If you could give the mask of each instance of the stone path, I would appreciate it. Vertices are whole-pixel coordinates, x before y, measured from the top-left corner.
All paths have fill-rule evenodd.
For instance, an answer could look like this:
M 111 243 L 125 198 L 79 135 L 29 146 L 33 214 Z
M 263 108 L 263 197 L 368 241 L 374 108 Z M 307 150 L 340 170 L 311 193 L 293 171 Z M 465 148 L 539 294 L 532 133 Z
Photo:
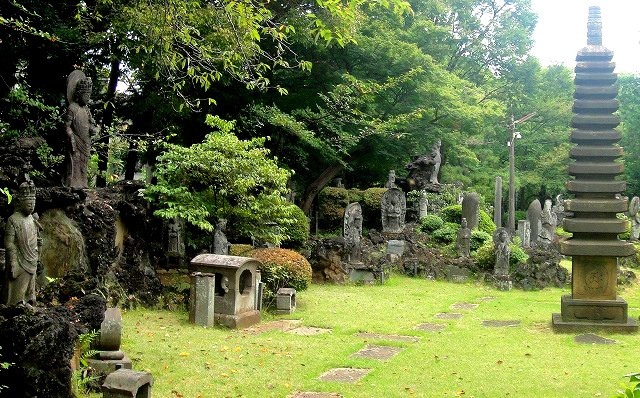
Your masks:
M 368 333 L 364 332 L 362 333 L 358 333 L 354 336 L 359 337 L 366 339 L 394 341 L 407 342 L 418 342 L 419 338 L 414 336 L 410 336 L 396 335 L 388 334 Z
M 454 320 L 461 319 L 463 316 L 463 314 L 459 313 L 448 313 L 444 312 L 446 313 L 438 313 L 434 315 L 435 318 L 440 319 L 447 319 Z
M 242 330 L 242 332 L 252 334 L 260 334 L 268 331 L 277 330 L 285 332 L 298 327 L 302 324 L 302 320 L 275 320 L 277 321 L 272 321 L 258 324 L 256 325 Z
M 423 324 L 418 324 L 415 328 L 415 329 L 423 331 L 434 332 L 438 332 L 443 330 L 447 327 L 445 325 L 441 324 L 425 323 L 421 323 Z
M 482 323 L 483 326 L 488 327 L 515 327 L 520 325 L 522 321 L 516 320 L 484 320 Z
M 320 380 L 329 381 L 343 382 L 350 383 L 354 383 L 358 381 L 371 371 L 371 369 L 345 368 L 336 368 L 328 371 L 323 374 L 319 378 Z
M 327 333 L 331 332 L 331 329 L 320 328 L 316 327 L 312 327 L 300 326 L 302 327 L 298 327 L 291 329 L 287 330 L 284 332 L 291 334 L 304 335 L 308 336 L 311 335 L 315 335 Z
M 293 395 L 290 395 L 286 397 L 289 398 L 343 398 L 343 396 L 339 394 L 335 393 L 310 392 L 297 392 Z
M 479 305 L 480 304 L 470 303 L 466 303 L 462 302 L 460 303 L 456 303 L 452 304 L 451 308 L 453 309 L 462 310 L 471 310 L 476 309 Z
M 359 351 L 351 355 L 350 357 L 364 358 L 378 360 L 382 361 L 389 360 L 403 350 L 397 347 L 384 346 L 368 345 Z
M 587 344 L 599 344 L 597 345 L 606 344 L 615 344 L 616 342 L 615 340 L 602 337 L 594 334 L 589 333 L 575 336 L 574 340 L 576 343 Z

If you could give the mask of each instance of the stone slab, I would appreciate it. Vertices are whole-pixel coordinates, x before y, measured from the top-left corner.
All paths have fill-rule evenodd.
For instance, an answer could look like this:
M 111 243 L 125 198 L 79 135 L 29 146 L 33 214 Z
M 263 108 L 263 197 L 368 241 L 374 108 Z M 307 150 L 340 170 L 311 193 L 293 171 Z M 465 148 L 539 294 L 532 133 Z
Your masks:
M 296 392 L 296 393 L 292 395 L 288 395 L 287 398 L 343 398 L 343 395 L 336 393 L 313 392 Z
M 483 326 L 488 327 L 516 327 L 520 325 L 521 324 L 521 320 L 484 320 L 482 323 Z
M 462 303 L 456 303 L 452 304 L 451 308 L 453 309 L 466 310 L 471 310 L 476 309 L 479 305 L 480 304 L 460 302 Z
M 287 333 L 307 336 L 314 335 L 322 334 L 331 332 L 331 329 L 313 327 L 301 326 L 303 327 L 298 327 L 284 331 Z
M 320 380 L 327 381 L 332 381 L 350 383 L 356 383 L 371 371 L 371 369 L 345 368 L 335 368 L 326 372 L 319 377 Z
M 434 332 L 438 332 L 443 330 L 447 327 L 445 325 L 439 324 L 427 323 L 423 323 L 416 326 L 415 329 L 423 331 Z
M 358 333 L 354 336 L 359 337 L 366 339 L 395 341 L 406 342 L 418 342 L 420 338 L 413 336 L 395 335 L 383 334 L 363 332 L 364 333 Z
M 253 334 L 258 334 L 263 333 L 268 331 L 277 330 L 284 332 L 295 328 L 300 326 L 302 322 L 301 320 L 277 320 L 275 321 L 267 322 L 263 323 L 244 329 L 243 332 Z
M 617 340 L 609 339 L 590 333 L 586 333 L 588 334 L 583 334 L 575 336 L 573 340 L 577 343 L 586 344 L 596 344 L 600 345 L 609 344 L 615 344 Z
M 250 310 L 237 315 L 232 315 L 217 313 L 215 313 L 215 323 L 221 325 L 225 326 L 231 329 L 243 329 L 253 325 L 259 323 L 261 319 L 261 313 L 256 310 Z
M 571 322 L 563 321 L 561 313 L 552 314 L 552 324 L 554 332 L 563 333 L 570 333 L 592 331 L 602 331 L 622 333 L 634 333 L 638 332 L 638 322 L 634 319 L 628 317 L 627 322 L 616 323 L 610 322 L 583 322 L 585 321 L 577 322 Z
M 355 353 L 350 356 L 350 357 L 371 359 L 383 361 L 388 360 L 392 358 L 399 353 L 402 349 L 397 347 L 369 345 Z
M 483 302 L 495 300 L 497 298 L 494 296 L 487 296 L 479 298 L 475 301 L 479 301 Z
M 435 318 L 440 319 L 445 319 L 454 320 L 461 319 L 463 316 L 463 314 L 457 313 L 438 313 L 434 315 Z
M 132 361 L 125 355 L 124 358 L 117 360 L 109 360 L 95 359 L 91 358 L 87 359 L 87 365 L 95 370 L 97 374 L 102 375 L 107 375 L 119 369 L 132 369 Z

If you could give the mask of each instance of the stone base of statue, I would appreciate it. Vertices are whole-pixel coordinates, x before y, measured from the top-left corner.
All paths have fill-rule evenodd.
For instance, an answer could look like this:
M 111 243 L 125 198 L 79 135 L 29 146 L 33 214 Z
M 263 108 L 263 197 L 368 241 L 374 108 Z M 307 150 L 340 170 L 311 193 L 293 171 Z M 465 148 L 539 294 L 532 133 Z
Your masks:
M 375 274 L 373 267 L 366 265 L 361 262 L 356 262 L 352 263 L 348 263 L 346 266 L 346 271 L 350 281 L 355 282 L 367 284 L 371 284 L 375 283 L 376 279 Z
M 513 287 L 512 281 L 508 275 L 502 276 L 494 275 L 495 285 L 498 290 L 503 291 L 511 291 Z
M 636 320 L 628 317 L 628 304 L 622 298 L 618 297 L 614 300 L 601 300 L 575 299 L 568 295 L 564 295 L 561 300 L 561 314 L 552 314 L 552 323 L 554 331 L 559 332 L 572 332 L 593 329 L 610 331 L 615 332 L 622 332 L 633 333 L 638 331 L 638 324 Z
M 217 313 L 215 313 L 215 324 L 223 325 L 231 329 L 243 329 L 258 323 L 261 321 L 261 316 L 260 311 L 254 310 L 250 310 L 236 315 L 232 315 Z
M 118 359 L 87 359 L 87 363 L 88 367 L 94 369 L 97 374 L 104 376 L 108 375 L 113 372 L 119 369 L 132 369 L 132 361 L 125 355 L 120 351 L 118 352 L 122 353 L 122 358 Z

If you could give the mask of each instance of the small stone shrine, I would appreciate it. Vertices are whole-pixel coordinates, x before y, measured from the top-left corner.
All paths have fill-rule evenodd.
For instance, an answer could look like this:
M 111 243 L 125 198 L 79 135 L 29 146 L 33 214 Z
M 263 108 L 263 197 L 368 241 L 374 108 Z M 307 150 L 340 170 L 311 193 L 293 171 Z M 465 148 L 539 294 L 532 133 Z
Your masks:
M 576 161 L 570 165 L 568 171 L 574 178 L 567 182 L 567 190 L 576 197 L 565 202 L 566 209 L 574 215 L 564 219 L 564 229 L 574 235 L 560 243 L 561 254 L 572 257 L 572 278 L 571 295 L 564 295 L 561 300 L 561 313 L 552 315 L 553 328 L 557 331 L 573 330 L 584 328 L 602 328 L 616 331 L 636 332 L 638 328 L 637 321 L 628 316 L 628 303 L 617 295 L 617 258 L 634 255 L 635 251 L 632 243 L 617 239 L 618 234 L 625 232 L 628 226 L 627 221 L 617 218 L 617 214 L 628 210 L 627 200 L 619 195 L 626 190 L 626 183 L 615 178 L 623 173 L 623 164 L 617 161 L 623 154 L 623 149 L 616 144 L 621 138 L 621 133 L 615 130 L 619 123 L 617 92 L 617 76 L 614 72 L 613 53 L 602 45 L 602 26 L 599 7 L 590 7 L 587 28 L 587 46 L 580 50 L 576 56 L 575 85 L 571 140 L 575 144 L 569 155 Z
M 277 314 L 290 314 L 294 312 L 296 308 L 296 289 L 292 288 L 279 288 L 276 295 L 277 310 Z
M 344 213 L 344 219 L 343 223 L 344 227 L 344 235 L 345 247 L 347 254 L 347 264 L 362 264 L 361 259 L 362 222 L 363 221 L 362 214 L 362 209 L 359 203 L 355 202 L 348 205 L 347 206 Z
M 406 207 L 406 198 L 404 193 L 401 189 L 395 188 L 389 188 L 382 196 L 381 201 L 382 223 L 382 230 L 386 233 L 401 233 L 403 230 L 405 225 Z
M 535 199 L 529 206 L 527 212 L 527 221 L 529 221 L 530 229 L 530 246 L 535 247 L 539 240 L 540 235 L 540 231 L 542 227 L 541 221 L 542 207 L 539 200 Z
M 470 192 L 465 195 L 462 201 L 462 218 L 466 219 L 469 229 L 473 230 L 478 228 L 479 222 L 479 212 L 480 198 L 478 194 L 474 192 Z
M 107 376 L 102 386 L 103 398 L 151 398 L 151 390 L 153 383 L 153 378 L 151 374 L 147 372 L 136 371 L 128 369 L 120 369 Z
M 493 234 L 493 239 L 495 250 L 496 260 L 493 275 L 496 280 L 497 289 L 508 291 L 512 289 L 512 283 L 510 279 L 509 273 L 510 249 L 509 245 L 510 241 L 510 235 L 508 229 L 500 226 Z
M 215 286 L 214 291 L 214 303 L 215 323 L 224 325 L 230 328 L 239 329 L 247 327 L 260 322 L 261 316 L 256 307 L 257 283 L 257 272 L 260 262 L 252 258 L 213 254 L 200 254 L 191 260 L 189 268 L 191 273 L 213 274 Z M 197 299 L 210 300 L 209 294 L 200 295 L 199 292 L 191 293 Z M 209 288 L 205 285 L 205 289 Z

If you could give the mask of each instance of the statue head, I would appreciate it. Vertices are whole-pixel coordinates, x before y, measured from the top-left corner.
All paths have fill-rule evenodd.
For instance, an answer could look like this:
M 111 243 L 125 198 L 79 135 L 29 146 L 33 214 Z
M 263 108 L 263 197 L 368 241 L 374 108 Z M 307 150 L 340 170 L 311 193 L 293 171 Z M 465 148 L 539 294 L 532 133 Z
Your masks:
M 20 211 L 25 215 L 29 215 L 33 213 L 35 209 L 36 193 L 36 189 L 34 184 L 32 180 L 28 180 L 20 185 L 16 201 L 17 203 L 16 209 Z
M 468 228 L 468 226 L 467 219 L 463 217 L 461 220 L 461 228 Z
M 76 86 L 76 93 L 75 98 L 78 103 L 83 106 L 88 104 L 90 97 L 92 89 L 92 81 L 90 77 L 86 77 L 79 80 Z
M 220 219 L 219 219 L 216 225 L 216 229 L 222 231 L 226 229 L 227 224 L 227 220 L 223 218 L 222 218 Z
M 395 170 L 390 170 L 388 174 L 388 181 L 391 182 L 395 182 L 396 176 Z

